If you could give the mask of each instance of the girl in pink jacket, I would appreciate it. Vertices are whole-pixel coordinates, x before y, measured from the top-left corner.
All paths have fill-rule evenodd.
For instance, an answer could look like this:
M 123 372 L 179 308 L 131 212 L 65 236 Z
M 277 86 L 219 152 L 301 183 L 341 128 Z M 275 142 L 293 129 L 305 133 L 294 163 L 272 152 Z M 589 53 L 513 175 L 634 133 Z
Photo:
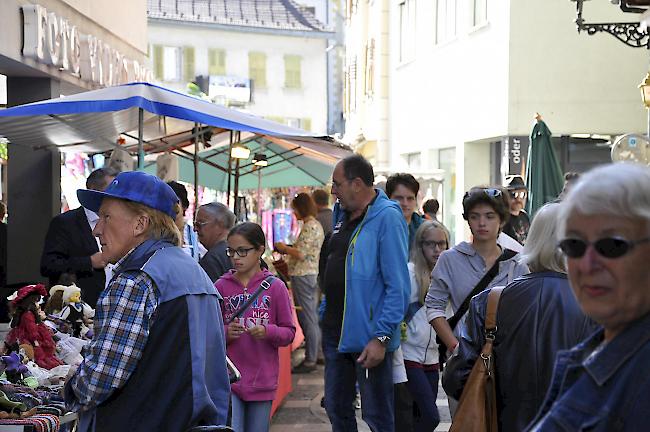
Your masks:
M 241 380 L 232 385 L 232 427 L 238 432 L 264 432 L 269 430 L 271 405 L 277 389 L 279 368 L 278 347 L 289 345 L 293 340 L 295 333 L 288 291 L 284 283 L 277 278 L 273 278 L 270 287 L 262 292 L 240 317 L 225 325 L 225 330 L 227 337 L 227 354 L 241 373 Z M 267 270 L 261 270 L 260 259 L 265 250 L 266 239 L 260 226 L 249 221 L 233 227 L 228 236 L 226 253 L 231 258 L 234 269 L 223 275 L 214 285 L 223 297 L 222 310 L 224 323 L 229 322 L 231 318 L 271 273 Z

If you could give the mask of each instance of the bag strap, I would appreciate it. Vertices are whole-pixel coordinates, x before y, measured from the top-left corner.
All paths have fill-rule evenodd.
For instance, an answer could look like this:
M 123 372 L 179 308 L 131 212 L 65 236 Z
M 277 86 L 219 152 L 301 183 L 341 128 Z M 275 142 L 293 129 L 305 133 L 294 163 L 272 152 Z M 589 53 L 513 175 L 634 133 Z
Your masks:
M 258 288 L 246 301 L 227 321 L 226 324 L 231 323 L 235 319 L 241 316 L 250 306 L 261 293 L 261 292 L 269 289 L 273 281 L 277 277 L 270 275 L 263 280 Z
M 403 322 L 407 324 L 411 321 L 414 316 L 424 305 L 424 304 L 419 301 L 417 301 L 409 304 Z
M 463 302 L 460 307 L 452 317 L 448 321 L 450 327 L 453 330 L 462 317 L 463 317 L 469 308 L 469 305 L 471 298 L 483 291 L 498 274 L 500 262 L 508 260 L 515 256 L 518 253 L 509 249 L 504 249 L 503 253 L 499 257 L 492 266 L 481 279 L 474 288 L 468 295 Z
M 486 338 L 488 334 L 494 336 L 497 329 L 497 310 L 501 294 L 504 288 L 505 287 L 495 287 L 490 290 L 488 297 L 488 301 L 485 322 Z

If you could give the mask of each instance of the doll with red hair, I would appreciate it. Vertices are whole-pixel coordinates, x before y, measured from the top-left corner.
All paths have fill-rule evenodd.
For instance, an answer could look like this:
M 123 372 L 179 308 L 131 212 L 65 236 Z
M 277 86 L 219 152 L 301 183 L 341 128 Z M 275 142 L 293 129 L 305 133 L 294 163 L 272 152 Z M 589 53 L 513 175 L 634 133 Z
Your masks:
M 11 329 L 6 338 L 7 344 L 28 344 L 32 346 L 34 353 L 34 360 L 38 366 L 46 369 L 50 369 L 63 364 L 62 362 L 55 357 L 55 350 L 56 346 L 53 340 L 51 331 L 42 321 L 39 303 L 42 296 L 46 296 L 47 292 L 42 284 L 24 286 L 18 290 L 15 298 L 11 301 L 12 313 Z

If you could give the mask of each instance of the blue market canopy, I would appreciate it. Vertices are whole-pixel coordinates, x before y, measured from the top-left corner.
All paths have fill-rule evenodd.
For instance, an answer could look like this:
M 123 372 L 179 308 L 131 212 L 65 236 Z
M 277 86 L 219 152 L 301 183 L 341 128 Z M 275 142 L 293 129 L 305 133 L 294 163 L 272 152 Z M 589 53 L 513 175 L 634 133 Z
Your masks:
M 127 139 L 122 147 L 135 156 L 139 143 L 147 153 L 171 152 L 186 158 L 193 157 L 197 131 L 210 131 L 215 148 L 221 148 L 221 156 L 216 156 L 213 150 L 199 154 L 200 166 L 199 184 L 207 185 L 204 180 L 209 180 L 211 186 L 227 183 L 228 159 L 223 147 L 234 131 L 240 131 L 242 143 L 246 140 L 254 153 L 260 145 L 269 151 L 269 167 L 262 168 L 263 187 L 278 186 L 295 186 L 327 183 L 333 166 L 339 159 L 352 153 L 349 148 L 328 137 L 318 137 L 306 131 L 294 128 L 148 83 L 130 83 L 0 110 L 0 136 L 5 136 L 13 144 L 38 148 L 55 147 L 62 151 L 97 153 L 115 149 L 118 137 Z M 243 186 L 248 184 L 250 164 L 242 160 L 241 178 Z M 186 162 L 181 163 L 181 180 L 187 180 L 184 175 Z M 289 183 L 282 183 L 278 174 L 281 170 L 286 173 L 281 177 Z M 213 158 L 208 162 L 204 161 L 205 156 Z M 277 159 L 271 160 L 273 154 Z

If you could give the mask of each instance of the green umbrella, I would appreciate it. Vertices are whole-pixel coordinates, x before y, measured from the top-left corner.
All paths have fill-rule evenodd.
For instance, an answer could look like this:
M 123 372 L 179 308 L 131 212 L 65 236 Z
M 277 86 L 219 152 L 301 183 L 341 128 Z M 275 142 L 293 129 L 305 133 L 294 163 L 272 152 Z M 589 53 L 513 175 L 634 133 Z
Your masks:
M 526 172 L 526 183 L 528 190 L 528 200 L 526 206 L 526 210 L 532 218 L 535 212 L 547 202 L 555 200 L 562 190 L 563 186 L 563 177 L 561 169 L 551 141 L 551 132 L 543 120 L 539 119 L 534 127 L 530 137 L 530 144 L 528 152 L 528 162 Z

